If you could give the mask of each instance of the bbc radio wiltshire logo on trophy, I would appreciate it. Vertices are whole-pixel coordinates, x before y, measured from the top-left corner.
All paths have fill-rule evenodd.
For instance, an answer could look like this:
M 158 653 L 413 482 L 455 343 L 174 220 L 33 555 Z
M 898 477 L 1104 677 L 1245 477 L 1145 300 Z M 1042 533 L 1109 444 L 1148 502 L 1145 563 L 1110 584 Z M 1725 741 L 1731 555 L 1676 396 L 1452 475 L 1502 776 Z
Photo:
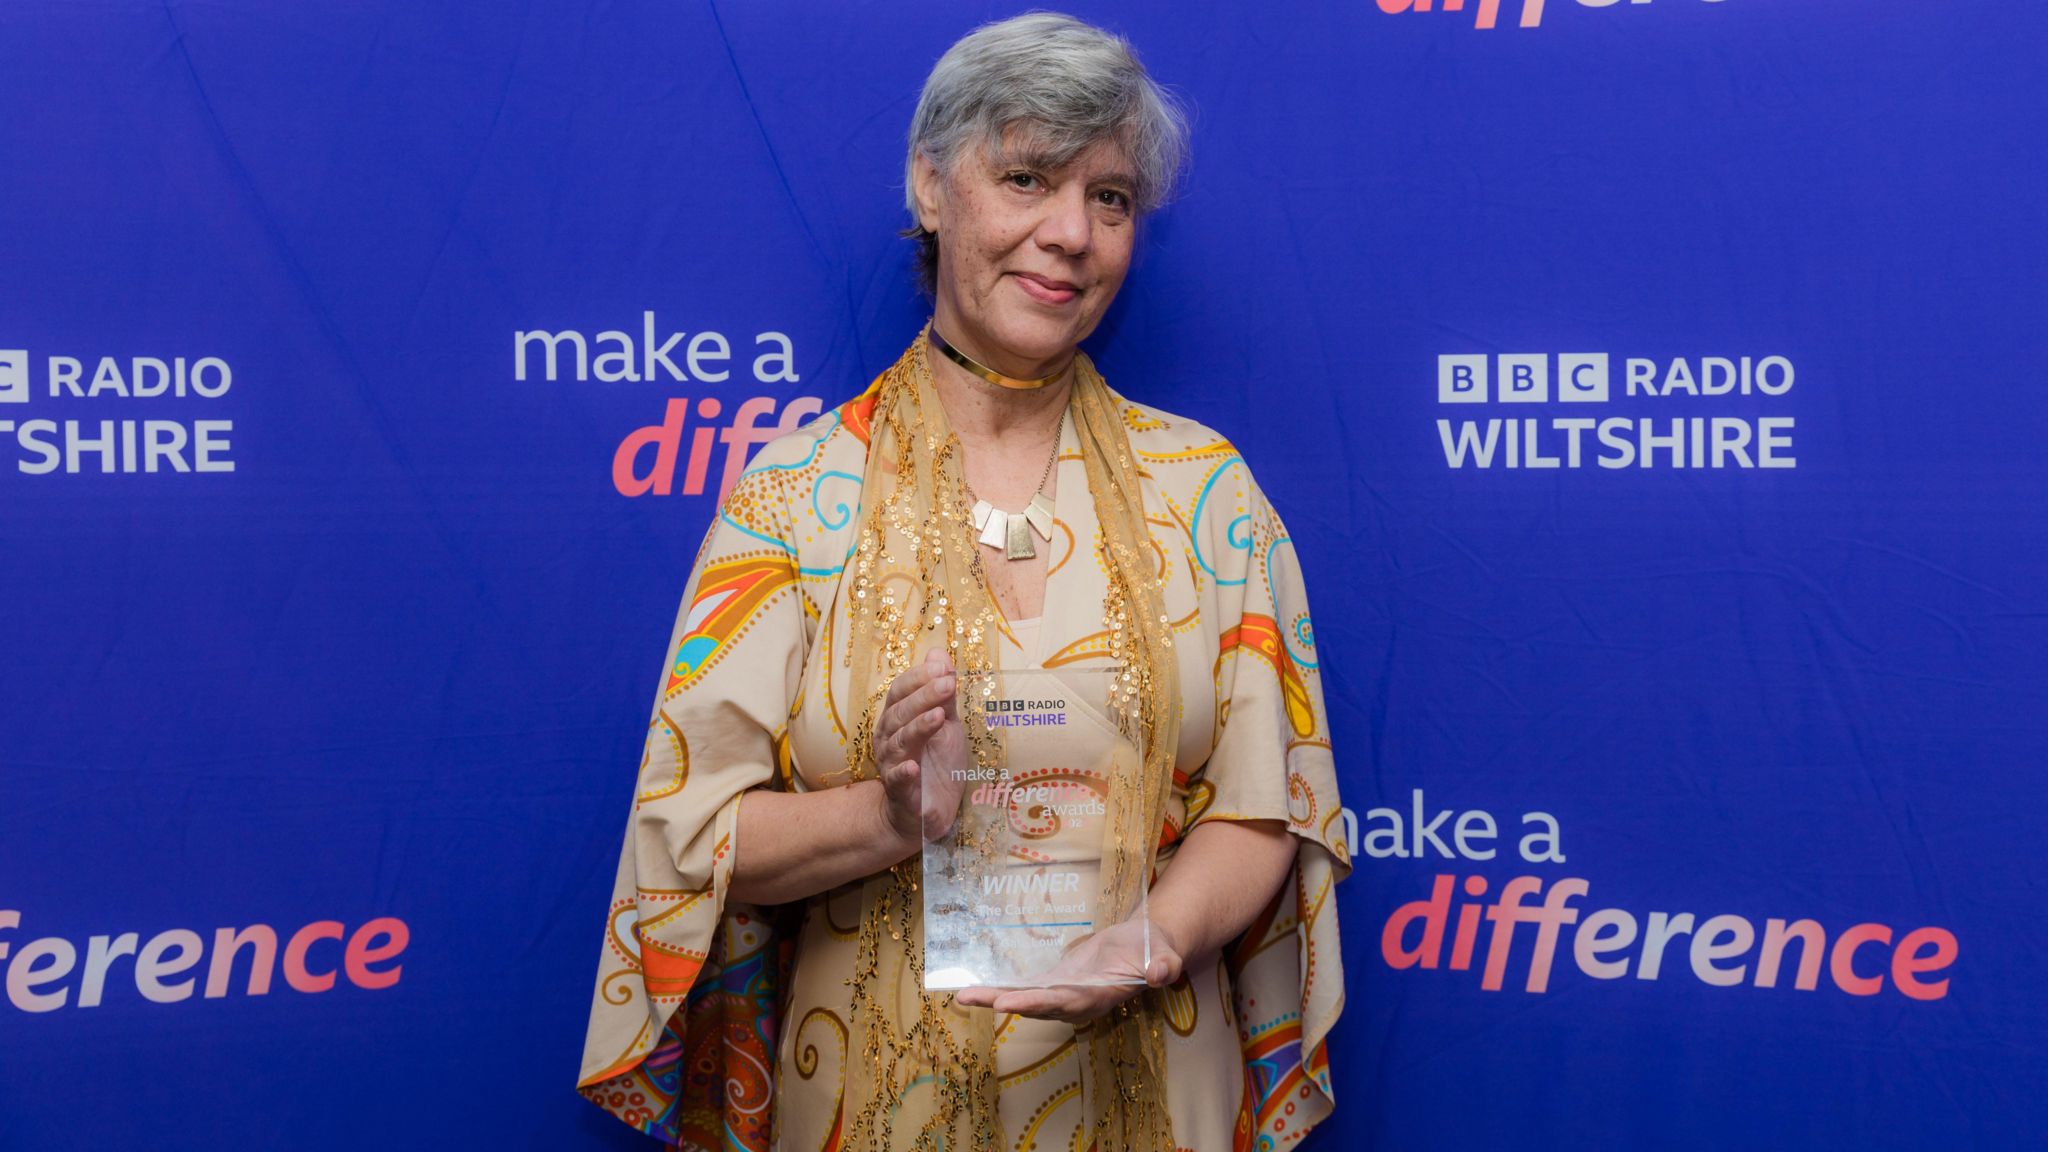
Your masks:
M 32 476 L 131 473 L 168 475 L 233 472 L 232 419 L 186 419 L 166 414 L 166 405 L 205 410 L 228 394 L 236 381 L 229 363 L 220 357 L 101 356 L 94 358 L 55 354 L 39 358 L 26 349 L 0 349 L 0 444 L 15 442 L 15 471 Z M 117 409 L 125 414 L 117 418 L 90 418 Z M 57 410 L 50 416 L 30 415 L 47 405 Z M 149 401 L 146 410 L 125 407 L 136 400 Z
M 1784 409 L 1799 377 L 1787 356 L 1616 357 L 1604 352 L 1564 353 L 1445 354 L 1437 357 L 1437 402 L 1448 410 L 1487 408 L 1466 418 L 1440 417 L 1434 422 L 1445 465 L 1453 470 L 1601 470 L 1686 469 L 1764 471 L 1796 469 L 1796 418 Z M 1625 406 L 1627 415 L 1601 411 L 1609 405 Z
M 751 349 L 735 350 L 734 341 L 721 332 L 665 330 L 652 310 L 642 312 L 637 330 L 607 329 L 588 336 L 574 329 L 528 329 L 513 332 L 514 381 L 685 384 L 731 387 L 736 372 L 747 372 L 757 386 L 789 385 L 800 382 L 792 340 L 783 331 L 761 331 L 752 338 Z M 823 411 L 824 401 L 816 396 L 793 396 L 782 402 L 772 395 L 745 396 L 734 408 L 708 388 L 696 396 L 662 395 L 658 420 L 627 433 L 612 454 L 611 479 L 618 494 L 630 497 L 704 494 L 715 459 L 722 456 L 715 495 L 722 503 L 758 447 L 794 430 Z

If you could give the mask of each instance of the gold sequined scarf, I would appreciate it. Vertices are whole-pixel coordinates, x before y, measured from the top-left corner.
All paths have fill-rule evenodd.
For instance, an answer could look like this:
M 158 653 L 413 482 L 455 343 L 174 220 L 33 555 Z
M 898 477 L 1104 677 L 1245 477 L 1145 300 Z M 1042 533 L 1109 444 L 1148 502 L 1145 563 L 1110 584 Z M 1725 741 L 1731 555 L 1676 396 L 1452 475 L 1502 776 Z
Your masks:
M 996 668 L 996 616 L 970 518 L 959 445 L 936 393 L 928 363 L 928 328 L 880 379 L 862 491 L 863 511 L 852 565 L 850 697 L 865 703 L 848 748 L 848 769 L 856 779 L 874 776 L 873 731 L 891 681 L 937 644 L 949 651 L 961 683 Z M 847 1062 L 842 1147 L 859 1152 L 996 1152 L 999 1135 L 992 1010 L 958 1007 L 949 993 L 924 993 L 919 856 L 863 881 L 861 929 L 851 984 L 853 1049 Z M 1161 578 L 1153 563 L 1138 470 L 1115 400 L 1087 357 L 1078 353 L 1070 409 L 1101 534 L 1096 546 L 1109 582 L 1102 617 L 1112 662 L 1130 671 L 1133 690 L 1116 707 L 1118 723 L 1144 739 L 1145 759 L 1116 773 L 1108 785 L 1105 896 L 1136 868 L 1151 876 L 1177 745 L 1179 695 Z M 1171 1152 L 1171 1127 L 1165 1104 L 1165 1051 L 1157 991 L 1147 990 L 1077 1032 L 1090 1115 L 1080 1146 L 1102 1152 Z M 1001 754 L 971 693 L 961 707 L 971 754 L 985 767 Z M 1133 911 L 1110 901 L 1100 913 L 1111 924 Z

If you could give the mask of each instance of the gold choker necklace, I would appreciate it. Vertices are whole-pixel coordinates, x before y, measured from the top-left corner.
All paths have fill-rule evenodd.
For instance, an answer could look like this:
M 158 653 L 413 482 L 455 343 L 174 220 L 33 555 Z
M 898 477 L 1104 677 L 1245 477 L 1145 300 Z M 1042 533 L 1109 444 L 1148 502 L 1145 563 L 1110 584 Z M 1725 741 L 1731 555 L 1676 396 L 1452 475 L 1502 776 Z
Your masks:
M 997 372 L 973 360 L 955 348 L 941 336 L 934 325 L 928 328 L 931 341 L 943 355 L 961 367 L 992 384 L 1011 390 L 1030 390 L 1042 388 L 1051 383 L 1065 373 L 1065 367 L 1045 377 L 1025 379 L 1010 377 Z

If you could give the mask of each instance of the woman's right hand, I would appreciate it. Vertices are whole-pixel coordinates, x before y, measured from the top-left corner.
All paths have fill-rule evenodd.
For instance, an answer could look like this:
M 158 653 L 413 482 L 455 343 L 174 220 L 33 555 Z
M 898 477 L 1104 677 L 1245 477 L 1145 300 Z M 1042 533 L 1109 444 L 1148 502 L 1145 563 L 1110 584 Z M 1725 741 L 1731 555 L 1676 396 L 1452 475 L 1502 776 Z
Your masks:
M 918 846 L 945 837 L 957 818 L 967 765 L 966 736 L 958 713 L 957 679 L 951 662 L 942 649 L 932 648 L 920 663 L 896 677 L 889 688 L 884 709 L 877 721 L 874 742 L 875 758 L 884 786 L 888 825 L 906 843 Z

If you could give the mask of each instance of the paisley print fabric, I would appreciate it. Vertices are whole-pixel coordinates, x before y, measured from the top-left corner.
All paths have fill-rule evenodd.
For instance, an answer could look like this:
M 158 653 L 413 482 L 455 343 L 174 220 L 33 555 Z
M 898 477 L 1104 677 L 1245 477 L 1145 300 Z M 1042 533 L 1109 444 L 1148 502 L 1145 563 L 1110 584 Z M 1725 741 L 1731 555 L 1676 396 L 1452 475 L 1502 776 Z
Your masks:
M 848 716 L 845 567 L 854 542 L 873 388 L 762 449 L 725 502 L 705 539 L 679 609 L 649 727 L 604 938 L 578 1088 L 592 1101 L 638 1129 L 679 1148 L 835 1152 L 842 1134 L 843 1073 L 849 1054 L 848 986 L 860 911 L 859 882 L 777 909 L 728 901 L 737 800 L 750 787 L 808 791 L 842 780 Z M 1162 870 L 1187 830 L 1204 820 L 1283 820 L 1296 839 L 1296 862 L 1277 899 L 1222 956 L 1194 965 L 1166 996 L 1168 1103 L 1177 1145 L 1202 1152 L 1289 1147 L 1332 1110 L 1334 1094 L 1323 1041 L 1342 1008 L 1342 968 L 1332 888 L 1349 870 L 1311 618 L 1289 533 L 1232 445 L 1204 425 L 1117 397 L 1144 475 L 1147 520 L 1173 626 L 1183 710 L 1172 797 L 1160 830 Z M 1060 445 L 1045 607 L 1035 629 L 1003 630 L 1004 666 L 1056 668 L 1106 651 L 1099 607 L 1107 584 L 1092 546 L 1098 532 L 1071 426 Z M 1004 1148 L 1073 1150 L 1083 1121 L 1079 1055 L 1070 1026 L 1002 1015 L 995 1039 Z

